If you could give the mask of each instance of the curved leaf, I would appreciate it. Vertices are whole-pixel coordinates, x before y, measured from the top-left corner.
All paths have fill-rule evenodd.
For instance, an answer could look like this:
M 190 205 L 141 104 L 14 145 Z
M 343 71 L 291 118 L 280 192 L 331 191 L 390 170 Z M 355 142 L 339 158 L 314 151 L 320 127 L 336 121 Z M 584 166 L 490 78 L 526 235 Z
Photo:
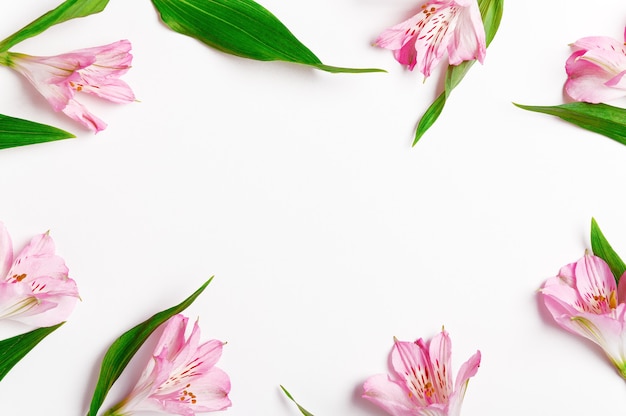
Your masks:
M 609 266 L 617 282 L 626 270 L 626 265 L 614 250 L 605 237 L 595 219 L 592 217 L 591 224 L 591 242 L 593 254 L 603 259 Z
M 299 404 L 285 388 L 281 385 L 280 386 L 280 387 L 285 394 L 290 400 L 294 402 L 300 411 L 304 416 L 313 416 L 313 414 L 308 411 Z
M 75 137 L 74 135 L 63 130 L 47 125 L 42 124 L 27 120 L 12 117 L 0 114 L 0 149 L 60 140 Z
M 214 277 L 212 277 L 190 296 L 182 302 L 175 306 L 155 314 L 147 320 L 137 325 L 123 334 L 111 344 L 102 361 L 99 377 L 93 394 L 88 416 L 96 416 L 109 390 L 141 346 L 153 332 L 162 324 L 170 318 L 186 309 L 201 294 Z
M 19 335 L 5 340 L 0 341 L 0 380 L 2 380 L 11 369 L 29 352 L 41 341 L 48 335 L 65 323 L 63 322 L 54 326 L 39 328 L 24 334 Z
M 446 73 L 445 86 L 444 90 L 431 105 L 421 117 L 417 127 L 414 140 L 412 146 L 415 146 L 420 139 L 424 134 L 434 123 L 437 120 L 443 109 L 446 101 L 452 90 L 459 84 L 470 68 L 476 61 L 472 60 L 463 62 L 457 66 L 448 65 Z M 485 30 L 486 40 L 486 46 L 489 46 L 496 34 L 502 18 L 503 10 L 503 0 L 479 0 L 479 7 Z
M 252 0 L 152 0 L 163 22 L 174 31 L 195 38 L 212 47 L 229 54 L 262 61 L 272 61 L 276 60 L 307 65 L 329 72 L 385 72 L 380 69 L 360 69 L 325 66 L 315 54 L 297 39 L 281 21 L 265 8 Z
M 24 40 L 37 35 L 41 33 L 52 26 L 74 18 L 84 17 L 102 11 L 107 5 L 109 0 L 67 0 L 59 6 L 43 15 L 7 38 L 0 42 L 0 52 L 5 52 L 13 46 Z
M 622 144 L 626 144 L 626 109 L 611 106 L 604 104 L 593 104 L 581 102 L 577 102 L 551 106 L 531 106 L 512 103 L 518 107 L 530 111 L 542 113 L 556 116 L 566 121 L 593 132 L 601 134 L 614 140 Z

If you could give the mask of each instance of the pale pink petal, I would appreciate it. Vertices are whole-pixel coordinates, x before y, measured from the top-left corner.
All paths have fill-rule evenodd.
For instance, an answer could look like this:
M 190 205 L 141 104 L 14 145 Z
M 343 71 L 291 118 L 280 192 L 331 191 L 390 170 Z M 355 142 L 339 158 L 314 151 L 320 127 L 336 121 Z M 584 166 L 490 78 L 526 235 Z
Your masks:
M 452 38 L 447 49 L 449 57 L 449 63 L 452 65 L 457 65 L 464 61 L 476 59 L 482 64 L 486 55 L 486 43 L 484 27 L 478 6 L 477 1 L 468 1 L 467 9 L 467 13 L 460 13 L 456 23 Z
M 88 111 L 84 106 L 73 99 L 69 99 L 66 106 L 62 109 L 63 113 L 84 126 L 96 132 L 102 131 L 107 127 L 106 123 Z
M 615 306 L 617 298 L 615 278 L 606 262 L 597 256 L 589 255 L 585 255 L 582 259 L 577 262 L 575 270 L 576 280 L 576 288 L 584 303 L 585 310 L 590 310 L 599 313 L 608 313 Z
M 461 407 L 470 378 L 476 375 L 481 361 L 481 354 L 478 350 L 473 356 L 461 366 L 457 375 L 453 394 L 450 399 L 449 410 L 448 416 L 459 416 Z
M 11 279 L 27 282 L 39 277 L 50 277 L 56 279 L 66 279 L 69 271 L 63 259 L 55 254 L 55 245 L 53 240 L 48 233 L 44 233 L 33 238 L 25 248 L 17 255 L 11 268 L 8 273 L 8 278 Z
M 453 391 L 451 363 L 451 342 L 447 332 L 443 331 L 438 334 L 430 341 L 429 350 L 430 362 L 432 371 L 431 376 L 433 380 L 433 385 L 437 403 L 447 403 L 449 398 Z
M 0 222 L 0 281 L 4 280 L 7 276 L 9 272 L 11 266 L 13 262 L 13 250 L 12 241 L 4 223 Z
M 231 387 L 229 378 L 225 372 L 218 368 L 213 367 L 205 373 L 202 377 L 192 381 L 188 386 L 174 394 L 167 396 L 156 395 L 154 399 L 160 402 L 165 410 L 171 413 L 193 416 L 197 412 L 210 412 L 223 410 L 233 405 L 228 397 Z
M 387 376 L 381 374 L 370 377 L 364 384 L 364 392 L 362 397 L 374 403 L 393 416 L 413 416 L 416 414 L 414 405 L 408 396 L 408 391 L 392 380 Z

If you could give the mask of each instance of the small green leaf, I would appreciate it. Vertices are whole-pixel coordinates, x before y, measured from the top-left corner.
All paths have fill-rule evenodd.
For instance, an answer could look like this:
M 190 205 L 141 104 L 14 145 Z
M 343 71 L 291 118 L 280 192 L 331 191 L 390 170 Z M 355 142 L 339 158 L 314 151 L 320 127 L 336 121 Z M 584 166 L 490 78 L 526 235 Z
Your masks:
M 100 12 L 105 8 L 110 0 L 67 0 L 54 9 L 46 13 L 12 35 L 0 42 L 0 52 L 4 52 L 20 42 L 37 35 L 54 25 L 76 18 L 83 17 Z
M 27 120 L 12 117 L 0 114 L 0 149 L 40 143 L 72 138 L 76 137 L 68 132 L 51 126 L 42 124 Z
M 186 309 L 201 294 L 214 277 L 212 277 L 190 296 L 178 305 L 157 313 L 147 320 L 137 325 L 123 334 L 116 340 L 115 340 L 106 353 L 102 361 L 99 377 L 93 394 L 88 416 L 96 416 L 109 390 L 141 346 L 153 332 L 162 324 L 170 318 Z
M 626 272 L 626 265 L 614 250 L 605 237 L 595 219 L 592 217 L 591 224 L 591 242 L 593 254 L 603 259 L 609 266 L 617 282 L 618 282 L 623 273 Z
M 460 82 L 471 67 L 476 61 L 472 60 L 463 62 L 457 66 L 448 65 L 446 73 L 445 86 L 444 90 L 435 100 L 421 117 L 417 127 L 414 140 L 412 145 L 415 146 L 420 139 L 439 117 L 451 92 Z M 503 0 L 479 0 L 479 7 L 485 30 L 486 40 L 486 46 L 489 46 L 496 34 L 500 24 L 503 12 Z
M 343 68 L 324 65 L 319 58 L 295 37 L 284 24 L 269 11 L 252 0 L 152 0 L 164 23 L 174 31 L 197 39 L 212 47 L 229 54 L 262 61 L 283 61 L 312 66 L 318 69 L 330 72 L 385 72 L 379 69 L 365 69 Z
M 39 328 L 27 333 L 23 334 L 4 340 L 0 341 L 0 380 L 2 380 L 11 369 L 30 351 L 41 341 L 48 335 L 65 323 L 63 322 L 54 326 Z
M 280 386 L 280 387 L 287 397 L 292 401 L 293 401 L 304 416 L 313 416 L 313 414 L 308 411 L 299 404 L 296 401 L 286 389 L 281 385 Z
M 581 102 L 576 102 L 552 106 L 530 106 L 513 103 L 518 107 L 530 111 L 552 115 L 583 128 L 610 138 L 622 144 L 626 144 L 626 109 L 611 106 L 604 104 L 593 104 Z

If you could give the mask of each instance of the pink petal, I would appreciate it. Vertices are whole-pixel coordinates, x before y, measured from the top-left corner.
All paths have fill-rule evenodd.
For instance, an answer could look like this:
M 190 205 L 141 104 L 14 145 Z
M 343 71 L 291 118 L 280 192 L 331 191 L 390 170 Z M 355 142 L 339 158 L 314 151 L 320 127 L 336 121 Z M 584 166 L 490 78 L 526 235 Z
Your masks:
M 447 416 L 456 416 L 460 415 L 460 410 L 469 381 L 470 378 L 476 375 L 481 361 L 481 354 L 478 350 L 472 357 L 461 366 L 457 375 L 454 391 L 449 403 L 449 412 Z
M 468 1 L 466 11 L 460 12 L 453 33 L 453 37 L 448 46 L 449 63 L 452 65 L 457 65 L 464 61 L 476 59 L 482 64 L 486 55 L 486 43 L 484 27 L 477 1 Z
M 452 393 L 451 347 L 451 342 L 447 332 L 443 331 L 438 334 L 430 341 L 429 350 L 430 362 L 432 371 L 431 375 L 433 381 L 437 403 L 447 403 L 449 398 Z
M 380 407 L 392 416 L 413 416 L 416 414 L 414 405 L 409 398 L 406 390 L 397 383 L 393 381 L 387 376 L 382 374 L 370 377 L 364 384 L 364 392 L 362 397 L 372 402 Z
M 11 266 L 13 262 L 13 248 L 11 239 L 7 229 L 4 224 L 0 221 L 0 281 L 4 280 L 7 276 L 9 272 Z
M 55 245 L 53 240 L 48 233 L 44 233 L 33 238 L 29 243 L 16 257 L 13 265 L 8 273 L 8 278 L 19 278 L 19 280 L 27 282 L 39 277 L 45 276 L 57 279 L 66 279 L 68 274 L 68 269 L 63 259 L 55 254 Z

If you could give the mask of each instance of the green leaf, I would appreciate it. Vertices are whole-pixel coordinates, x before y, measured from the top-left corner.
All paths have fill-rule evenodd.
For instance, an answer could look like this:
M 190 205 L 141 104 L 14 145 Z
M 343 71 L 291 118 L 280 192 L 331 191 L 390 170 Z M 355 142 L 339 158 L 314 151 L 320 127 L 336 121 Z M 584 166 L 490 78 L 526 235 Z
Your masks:
M 99 377 L 93 394 L 88 416 L 96 416 L 109 390 L 141 346 L 153 332 L 162 324 L 170 318 L 186 309 L 201 294 L 214 277 L 212 277 L 190 296 L 178 305 L 157 313 L 147 320 L 130 329 L 115 340 L 106 353 L 102 361 Z
M 30 351 L 41 341 L 48 335 L 65 323 L 63 322 L 54 326 L 39 328 L 27 333 L 23 334 L 4 340 L 0 341 L 0 380 L 2 380 L 11 369 Z
M 0 42 L 0 52 L 5 52 L 18 43 L 37 35 L 54 25 L 76 18 L 83 17 L 100 12 L 105 8 L 109 0 L 67 0 L 59 6 L 43 15 L 7 38 Z
M 385 72 L 379 69 L 365 69 L 343 68 L 324 65 L 317 56 L 296 38 L 282 22 L 269 11 L 252 0 L 152 0 L 164 23 L 174 31 L 195 38 L 212 47 L 229 54 L 262 61 L 272 61 L 276 60 L 312 66 L 318 69 L 330 72 Z
M 583 128 L 610 138 L 622 144 L 626 144 L 626 109 L 611 106 L 604 104 L 593 104 L 581 102 L 577 102 L 551 106 L 530 106 L 513 103 L 518 107 L 530 111 L 552 115 Z
M 626 265 L 614 250 L 605 237 L 595 219 L 592 217 L 591 224 L 591 242 L 593 254 L 603 259 L 609 266 L 617 282 L 618 282 L 623 273 L 626 272 Z
M 281 385 L 280 386 L 280 387 L 287 397 L 292 401 L 293 401 L 304 416 L 313 416 L 313 414 L 308 411 L 299 404 L 296 401 L 286 389 Z
M 445 86 L 444 90 L 435 100 L 421 117 L 417 127 L 414 140 L 412 145 L 415 146 L 420 139 L 439 117 L 451 92 L 460 82 L 471 67 L 476 61 L 472 60 L 463 62 L 457 66 L 448 65 L 446 73 Z M 479 0 L 479 7 L 485 30 L 486 40 L 486 46 L 488 46 L 494 38 L 496 34 L 500 24 L 503 12 L 503 0 Z
M 70 138 L 76 137 L 68 132 L 51 126 L 42 124 L 27 120 L 12 117 L 0 114 L 0 149 L 60 140 Z

